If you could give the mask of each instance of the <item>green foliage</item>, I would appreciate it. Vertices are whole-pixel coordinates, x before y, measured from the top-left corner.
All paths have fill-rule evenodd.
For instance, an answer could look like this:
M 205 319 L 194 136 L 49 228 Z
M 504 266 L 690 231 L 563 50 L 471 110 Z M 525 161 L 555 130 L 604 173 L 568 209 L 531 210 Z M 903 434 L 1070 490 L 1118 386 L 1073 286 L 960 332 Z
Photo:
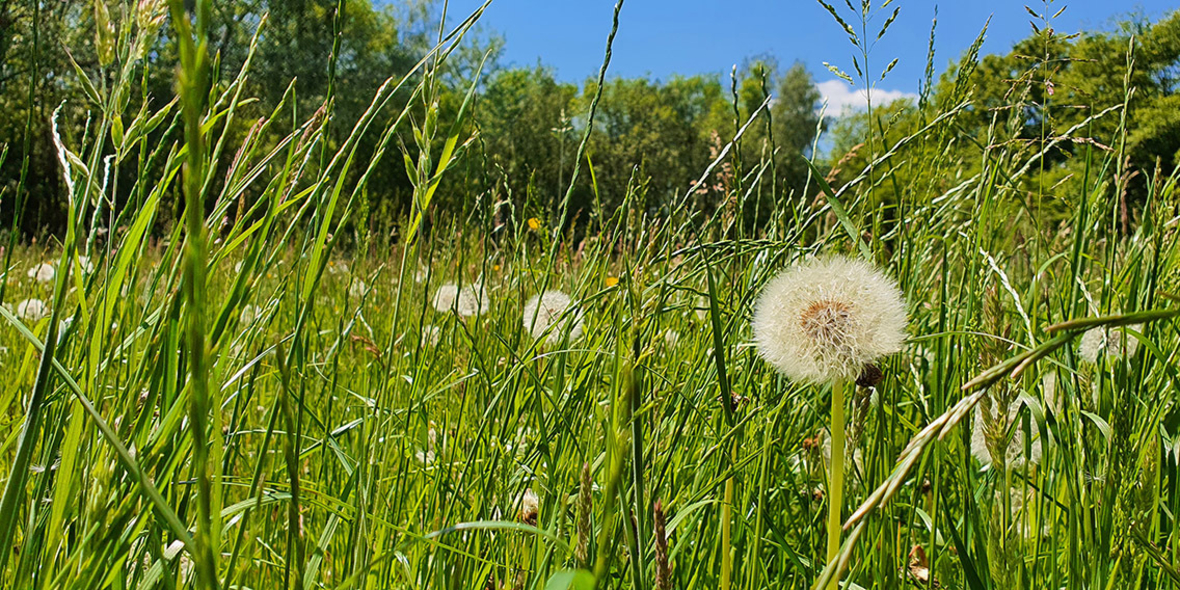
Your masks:
M 1086 70 L 1108 38 L 1035 36 L 1021 46 L 1030 59 L 964 58 L 925 101 L 887 103 L 834 122 L 832 167 L 814 161 L 815 89 L 801 65 L 781 72 L 771 59 L 752 61 L 727 83 L 708 77 L 560 84 L 545 70 L 495 68 L 496 45 L 473 29 L 479 12 L 432 37 L 376 87 L 350 63 L 364 47 L 346 29 L 390 32 L 395 16 L 359 6 L 337 19 L 329 4 L 291 4 L 275 26 L 301 36 L 299 17 L 344 32 L 338 43 L 311 38 L 301 59 L 326 59 L 322 87 L 261 87 L 270 38 L 227 39 L 225 23 L 262 8 L 204 2 L 189 16 L 166 22 L 151 3 L 60 8 L 79 44 L 58 92 L 72 97 L 57 117 L 16 128 L 47 131 L 66 229 L 59 243 L 13 241 L 0 277 L 0 415 L 11 428 L 0 449 L 0 587 L 169 588 L 813 588 L 826 577 L 850 588 L 1168 588 L 1180 581 L 1173 555 L 1180 542 L 1179 408 L 1180 204 L 1174 142 L 1173 19 L 1142 27 L 1143 57 L 1084 88 Z M 827 253 L 863 257 L 897 280 L 908 304 L 909 341 L 880 364 L 881 380 L 849 388 L 847 406 L 832 410 L 828 391 L 777 375 L 751 343 L 750 315 L 763 286 L 785 266 Z M 829 563 L 819 514 L 827 513 L 825 427 L 841 410 L 849 416 L 844 545 Z M 526 329 L 525 302 L 548 289 L 561 289 L 576 303 L 538 336 Z M 861 43 L 897 13 L 864 3 L 834 25 Z M 3 165 L 29 165 L 26 193 L 9 187 L 5 200 L 34 191 L 33 155 L 13 145 Z M 471 313 L 438 297 L 444 283 L 478 296 Z M 355 73 L 369 95 L 345 97 Z M 27 117 L 29 93 L 6 100 Z M 578 141 L 589 132 L 588 157 L 577 163 Z M 1075 113 L 1056 104 L 1064 99 L 1089 105 Z M 368 227 L 404 233 L 372 240 Z M 56 268 L 51 282 L 36 271 L 44 261 Z

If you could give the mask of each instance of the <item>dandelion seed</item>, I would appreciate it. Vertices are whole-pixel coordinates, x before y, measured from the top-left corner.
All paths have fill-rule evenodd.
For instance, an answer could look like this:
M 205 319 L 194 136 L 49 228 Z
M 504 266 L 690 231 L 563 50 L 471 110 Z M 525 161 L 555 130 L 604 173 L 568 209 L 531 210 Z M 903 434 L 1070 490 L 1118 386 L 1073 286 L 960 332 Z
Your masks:
M 582 313 L 576 309 L 570 297 L 562 291 L 550 290 L 532 298 L 524 306 L 523 325 L 536 338 L 540 338 L 548 332 L 547 343 L 552 344 L 560 343 L 563 333 L 568 327 L 570 340 L 575 340 L 581 336 L 583 329 Z
M 1079 353 L 1082 359 L 1092 364 L 1098 364 L 1099 359 L 1104 356 L 1113 358 L 1132 357 L 1137 350 L 1138 342 L 1134 337 L 1126 333 L 1123 327 L 1113 327 L 1105 326 L 1087 331 L 1082 336 L 1079 348 Z M 1143 325 L 1125 326 L 1127 330 L 1141 331 Z
M 55 268 L 49 263 L 42 262 L 35 265 L 27 271 L 27 276 L 41 283 L 46 283 L 52 281 L 55 277 Z
M 781 273 L 766 286 L 757 302 L 753 322 L 754 336 L 761 356 L 790 378 L 815 383 L 854 379 L 860 375 L 865 365 L 884 355 L 899 351 L 905 336 L 906 312 L 902 296 L 893 280 L 866 263 L 842 257 L 810 261 Z
M 33 298 L 22 301 L 17 305 L 15 315 L 23 321 L 36 322 L 48 316 L 49 314 L 49 308 L 42 300 Z
M 518 501 L 519 510 L 518 511 L 518 520 L 531 526 L 536 526 L 538 521 L 539 509 L 539 498 L 531 488 L 527 488 Z
M 461 289 L 456 284 L 444 284 L 438 288 L 434 296 L 433 305 L 438 312 L 445 312 L 453 310 L 462 317 L 468 317 L 488 312 L 490 301 L 482 284 L 467 285 Z

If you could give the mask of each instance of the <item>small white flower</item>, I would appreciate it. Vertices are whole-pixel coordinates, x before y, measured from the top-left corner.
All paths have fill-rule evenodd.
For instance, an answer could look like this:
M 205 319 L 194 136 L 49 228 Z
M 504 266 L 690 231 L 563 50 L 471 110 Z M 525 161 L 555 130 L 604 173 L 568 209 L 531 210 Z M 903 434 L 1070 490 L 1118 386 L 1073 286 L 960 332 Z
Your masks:
M 20 319 L 25 321 L 34 322 L 38 321 L 48 316 L 50 311 L 48 307 L 42 300 L 33 298 L 21 301 L 17 306 L 15 315 Z
M 523 326 L 530 331 L 534 338 L 540 338 L 548 332 L 547 341 L 550 345 L 560 343 L 563 333 L 568 328 L 570 341 L 581 337 L 583 329 L 582 315 L 568 295 L 558 290 L 548 290 L 538 296 L 532 297 L 525 305 L 523 315 Z
M 433 301 L 433 307 L 440 312 L 445 312 L 453 310 L 459 315 L 465 317 L 486 313 L 489 308 L 490 301 L 482 284 L 467 285 L 460 289 L 456 284 L 444 284 L 437 289 Z
M 327 268 L 328 273 L 333 275 L 342 274 L 349 274 L 350 268 L 346 262 L 329 261 Z
M 78 256 L 78 261 L 83 273 L 88 275 L 93 273 L 94 269 L 94 265 L 91 261 L 89 257 L 85 256 Z
M 35 265 L 28 270 L 27 276 L 34 279 L 39 282 L 44 283 L 52 281 L 55 276 L 55 268 L 49 263 L 42 262 Z
M 1082 335 L 1079 350 L 1080 357 L 1092 364 L 1098 364 L 1100 357 L 1105 356 L 1120 360 L 1124 355 L 1128 357 L 1133 356 L 1137 349 L 1138 341 L 1133 335 L 1124 332 L 1127 330 L 1142 331 L 1142 325 L 1132 325 L 1124 327 L 1114 327 L 1104 326 L 1089 330 Z
M 904 300 L 894 281 L 865 262 L 842 257 L 810 260 L 781 273 L 768 283 L 757 301 L 753 322 L 754 337 L 761 356 L 790 378 L 806 382 L 821 383 L 841 379 L 855 379 L 865 366 L 881 356 L 899 351 L 905 337 L 906 315 Z

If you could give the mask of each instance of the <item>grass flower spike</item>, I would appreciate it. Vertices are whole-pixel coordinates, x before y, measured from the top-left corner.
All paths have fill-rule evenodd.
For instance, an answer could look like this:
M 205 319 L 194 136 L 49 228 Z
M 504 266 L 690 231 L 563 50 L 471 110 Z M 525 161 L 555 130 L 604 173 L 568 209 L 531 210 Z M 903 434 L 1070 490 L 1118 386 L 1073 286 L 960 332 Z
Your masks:
M 818 383 L 855 379 L 865 366 L 881 356 L 899 351 L 905 336 L 906 318 L 905 304 L 895 282 L 865 262 L 841 257 L 810 261 L 779 274 L 764 289 L 756 305 L 753 326 L 754 335 L 760 355 L 786 375 L 795 380 Z
M 560 342 L 562 334 L 569 324 L 569 336 L 571 340 L 579 338 L 583 331 L 581 312 L 576 310 L 570 311 L 574 306 L 570 297 L 562 291 L 554 290 L 549 290 L 538 296 L 534 296 L 524 306 L 523 321 L 524 327 L 530 331 L 534 338 L 541 338 L 548 331 L 547 343 L 554 344 Z

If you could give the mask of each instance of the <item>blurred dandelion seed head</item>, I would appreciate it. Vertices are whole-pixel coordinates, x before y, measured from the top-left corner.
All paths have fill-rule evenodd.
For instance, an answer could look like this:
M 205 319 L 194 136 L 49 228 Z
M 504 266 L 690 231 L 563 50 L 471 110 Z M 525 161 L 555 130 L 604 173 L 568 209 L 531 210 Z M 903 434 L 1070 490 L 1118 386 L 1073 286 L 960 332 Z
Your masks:
M 1133 356 L 1138 347 L 1138 341 L 1129 334 L 1125 334 L 1124 327 L 1101 327 L 1088 330 L 1082 335 L 1079 347 L 1079 353 L 1082 359 L 1092 364 L 1098 364 L 1100 358 L 1104 356 L 1115 358 L 1122 358 L 1124 354 L 1128 357 Z M 1125 326 L 1127 330 L 1142 331 L 1142 325 Z
M 24 300 L 17 305 L 15 315 L 20 319 L 24 321 L 35 322 L 41 320 L 49 315 L 49 308 L 42 300 L 33 298 Z
M 568 327 L 570 340 L 579 339 L 583 330 L 583 323 L 581 313 L 575 306 L 568 294 L 558 290 L 548 290 L 540 295 L 532 297 L 524 306 L 523 324 L 530 332 L 534 338 L 541 338 L 548 331 L 547 343 L 554 344 L 560 342 L 563 333 Z
M 439 287 L 435 294 L 433 301 L 434 308 L 440 312 L 447 312 L 453 310 L 462 317 L 467 317 L 488 312 L 490 301 L 482 284 L 468 285 L 461 289 L 452 282 Z
M 42 262 L 35 265 L 27 271 L 27 276 L 41 283 L 46 283 L 52 281 L 55 277 L 55 268 L 49 263 Z

